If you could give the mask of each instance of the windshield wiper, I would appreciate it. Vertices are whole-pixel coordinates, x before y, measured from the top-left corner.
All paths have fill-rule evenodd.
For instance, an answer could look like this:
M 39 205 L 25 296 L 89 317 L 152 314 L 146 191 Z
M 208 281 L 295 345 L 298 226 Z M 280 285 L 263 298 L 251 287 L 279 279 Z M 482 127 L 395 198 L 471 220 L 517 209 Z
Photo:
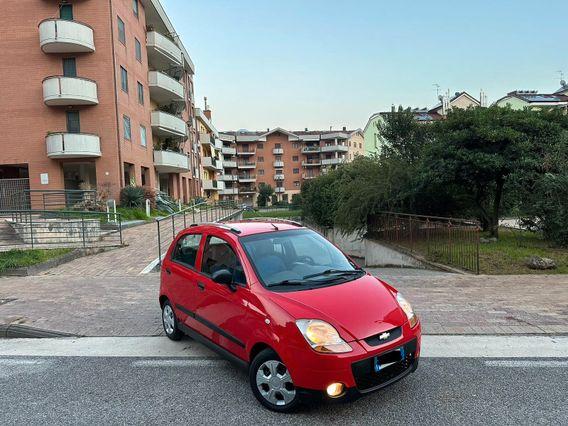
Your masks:
M 282 281 L 274 283 L 270 283 L 268 286 L 270 287 L 275 286 L 296 286 L 305 284 L 305 281 L 301 280 L 291 280 L 287 279 Z
M 349 270 L 329 269 L 322 272 L 317 273 L 304 276 L 303 279 L 307 279 L 316 277 L 320 276 L 331 275 L 354 275 L 359 274 L 363 271 L 361 269 Z

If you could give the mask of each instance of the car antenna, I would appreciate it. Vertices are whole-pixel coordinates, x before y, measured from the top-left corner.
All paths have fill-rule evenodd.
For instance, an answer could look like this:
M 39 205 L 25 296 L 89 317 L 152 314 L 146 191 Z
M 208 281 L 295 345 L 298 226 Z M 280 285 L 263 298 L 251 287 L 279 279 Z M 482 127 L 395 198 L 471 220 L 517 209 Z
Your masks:
M 277 232 L 279 229 L 273 222 L 270 222 L 270 223 Z

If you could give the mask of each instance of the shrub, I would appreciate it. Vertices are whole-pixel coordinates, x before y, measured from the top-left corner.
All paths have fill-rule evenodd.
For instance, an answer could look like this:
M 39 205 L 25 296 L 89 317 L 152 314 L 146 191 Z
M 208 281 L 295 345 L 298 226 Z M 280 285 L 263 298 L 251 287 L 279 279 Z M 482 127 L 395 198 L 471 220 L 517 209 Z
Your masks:
M 121 190 L 120 195 L 120 202 L 123 207 L 143 207 L 145 202 L 145 198 L 146 192 L 145 188 L 137 186 L 126 186 Z

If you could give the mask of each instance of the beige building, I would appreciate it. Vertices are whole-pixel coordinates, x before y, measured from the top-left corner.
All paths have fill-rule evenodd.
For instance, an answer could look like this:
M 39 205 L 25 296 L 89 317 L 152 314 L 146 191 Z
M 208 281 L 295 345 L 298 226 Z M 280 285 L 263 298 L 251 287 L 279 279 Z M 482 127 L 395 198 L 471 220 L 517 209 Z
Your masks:
M 218 178 L 223 171 L 221 152 L 222 143 L 219 137 L 219 133 L 212 123 L 211 118 L 211 111 L 205 103 L 205 110 L 196 109 L 197 127 L 198 132 L 201 158 L 201 169 L 200 169 L 203 194 L 205 198 L 213 200 L 219 200 L 220 191 L 224 189 L 224 182 Z

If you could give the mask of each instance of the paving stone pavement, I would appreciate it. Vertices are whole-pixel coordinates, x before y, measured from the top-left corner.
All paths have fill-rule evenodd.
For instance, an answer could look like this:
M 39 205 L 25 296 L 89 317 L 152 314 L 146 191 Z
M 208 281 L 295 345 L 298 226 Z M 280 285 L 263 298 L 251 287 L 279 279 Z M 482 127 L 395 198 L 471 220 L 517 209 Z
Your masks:
M 568 275 L 479 276 L 438 273 L 430 271 L 397 269 L 369 269 L 401 290 L 412 303 L 422 322 L 424 334 L 568 334 Z M 159 274 L 152 273 L 145 275 L 110 276 L 106 275 L 48 275 L 32 277 L 0 278 L 0 323 L 18 323 L 40 328 L 88 336 L 148 336 L 162 334 L 158 302 Z M 3 305 L 1 299 L 16 299 Z

